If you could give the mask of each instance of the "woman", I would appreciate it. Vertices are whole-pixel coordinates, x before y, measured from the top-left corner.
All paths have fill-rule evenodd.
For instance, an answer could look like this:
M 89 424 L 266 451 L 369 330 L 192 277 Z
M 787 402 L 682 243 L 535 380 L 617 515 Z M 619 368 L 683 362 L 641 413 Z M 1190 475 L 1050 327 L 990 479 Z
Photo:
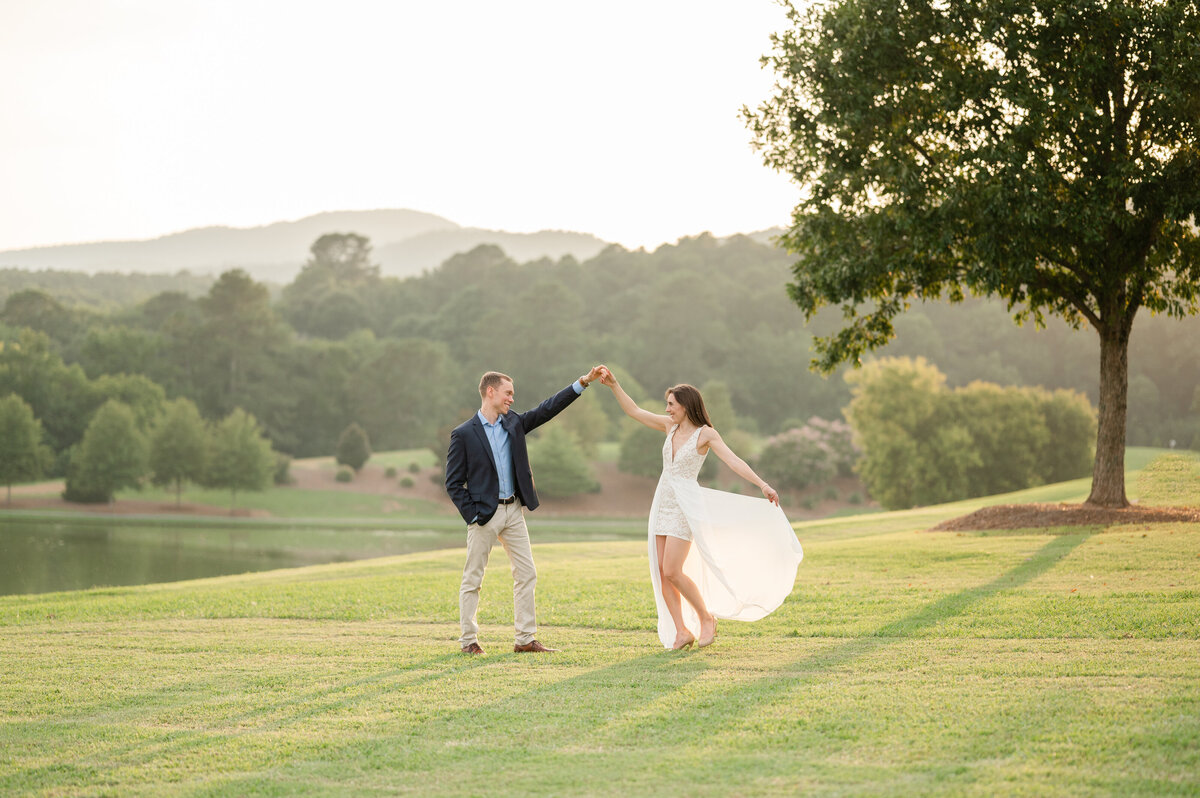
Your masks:
M 610 371 L 603 368 L 599 381 L 611 388 L 623 411 L 635 420 L 666 435 L 663 450 L 663 470 L 651 508 L 648 532 L 651 579 L 654 585 L 659 619 L 659 637 L 665 647 L 676 649 L 710 645 L 715 638 L 717 618 L 758 620 L 777 608 L 791 591 L 803 553 L 797 538 L 778 505 L 778 493 L 731 450 L 711 424 L 698 389 L 683 383 L 666 392 L 666 416 L 641 409 L 624 391 Z M 699 487 L 697 477 L 709 450 L 713 452 L 737 474 L 759 487 L 767 501 Z

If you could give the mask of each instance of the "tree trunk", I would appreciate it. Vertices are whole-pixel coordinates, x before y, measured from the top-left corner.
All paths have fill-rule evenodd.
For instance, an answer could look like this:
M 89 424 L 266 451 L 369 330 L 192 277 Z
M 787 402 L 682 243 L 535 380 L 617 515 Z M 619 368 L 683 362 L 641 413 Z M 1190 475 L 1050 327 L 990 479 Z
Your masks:
M 1098 431 L 1091 492 L 1085 503 L 1110 508 L 1128 507 L 1129 503 L 1126 498 L 1124 476 L 1124 460 L 1126 433 L 1129 325 L 1117 321 L 1100 328 L 1100 369 Z

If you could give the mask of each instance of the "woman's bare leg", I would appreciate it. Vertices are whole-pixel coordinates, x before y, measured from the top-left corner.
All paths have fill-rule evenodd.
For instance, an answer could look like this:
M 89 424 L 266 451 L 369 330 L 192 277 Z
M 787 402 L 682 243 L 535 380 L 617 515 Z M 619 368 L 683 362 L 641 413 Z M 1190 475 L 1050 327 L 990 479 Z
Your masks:
M 682 616 L 681 597 L 679 590 L 674 585 L 664 574 L 663 565 L 666 536 L 655 535 L 661 594 L 676 628 L 676 637 L 672 648 L 681 648 L 689 644 L 694 638 L 684 625 Z
M 691 546 L 691 541 L 670 537 L 666 537 L 662 556 L 660 558 L 665 583 L 670 582 L 695 610 L 699 616 L 701 624 L 700 639 L 710 642 L 715 633 L 716 618 L 709 613 L 698 588 L 693 581 L 683 573 L 682 568 Z

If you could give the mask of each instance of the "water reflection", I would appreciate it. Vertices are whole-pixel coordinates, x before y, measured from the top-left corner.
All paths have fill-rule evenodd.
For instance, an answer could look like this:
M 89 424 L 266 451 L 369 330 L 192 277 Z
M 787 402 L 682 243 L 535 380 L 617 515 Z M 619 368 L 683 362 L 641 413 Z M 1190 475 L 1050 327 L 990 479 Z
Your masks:
M 98 520 L 9 521 L 0 518 L 0 595 L 21 594 L 175 581 L 465 546 L 465 532 L 460 529 L 383 529 L 373 530 L 236 526 L 192 527 Z M 637 529 L 600 522 L 567 528 L 551 523 L 534 535 L 536 542 L 637 537 Z

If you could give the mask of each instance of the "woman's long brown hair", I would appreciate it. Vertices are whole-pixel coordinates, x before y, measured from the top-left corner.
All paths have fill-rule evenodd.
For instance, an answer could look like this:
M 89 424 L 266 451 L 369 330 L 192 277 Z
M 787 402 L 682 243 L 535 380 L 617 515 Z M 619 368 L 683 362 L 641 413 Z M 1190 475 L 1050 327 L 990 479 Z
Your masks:
M 694 386 L 685 383 L 677 385 L 667 390 L 664 399 L 674 394 L 676 400 L 684 409 L 689 420 L 697 427 L 712 426 L 700 392 Z

